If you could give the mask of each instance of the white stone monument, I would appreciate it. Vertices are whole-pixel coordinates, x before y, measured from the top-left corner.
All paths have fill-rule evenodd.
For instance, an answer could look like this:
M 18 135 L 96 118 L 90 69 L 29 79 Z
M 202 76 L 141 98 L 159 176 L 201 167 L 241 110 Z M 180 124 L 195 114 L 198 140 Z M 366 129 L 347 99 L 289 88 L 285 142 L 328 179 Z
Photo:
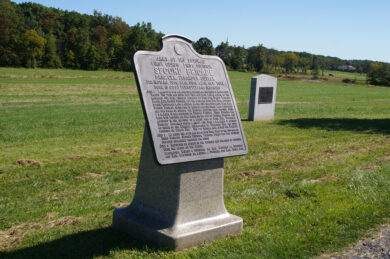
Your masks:
M 277 78 L 267 75 L 261 75 L 252 77 L 251 84 L 250 99 L 249 108 L 249 112 L 248 121 L 274 120 L 275 108 L 276 93 L 277 83 Z
M 136 188 L 134 198 L 129 207 L 114 210 L 113 227 L 149 244 L 167 247 L 179 250 L 231 234 L 236 234 L 242 231 L 243 222 L 241 218 L 230 214 L 225 209 L 223 198 L 223 159 L 227 156 L 247 154 L 248 150 L 237 107 L 224 63 L 218 57 L 201 55 L 194 50 L 191 41 L 181 36 L 169 35 L 162 38 L 163 48 L 160 52 L 140 51 L 135 54 L 134 60 L 137 84 L 146 121 Z

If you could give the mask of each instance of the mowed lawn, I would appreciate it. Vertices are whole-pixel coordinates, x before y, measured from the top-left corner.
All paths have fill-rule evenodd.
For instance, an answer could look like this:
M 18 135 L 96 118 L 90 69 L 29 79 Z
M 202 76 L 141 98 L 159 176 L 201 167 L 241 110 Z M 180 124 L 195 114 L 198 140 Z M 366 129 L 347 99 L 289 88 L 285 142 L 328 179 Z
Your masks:
M 225 158 L 224 198 L 228 212 L 244 218 L 243 234 L 225 238 L 180 252 L 151 248 L 110 228 L 113 208 L 128 205 L 134 195 L 144 124 L 144 120 L 133 74 L 109 71 L 36 70 L 0 68 L 0 257 L 21 258 L 133 257 L 146 258 L 166 257 L 185 258 L 283 258 L 304 258 L 339 250 L 362 237 L 370 230 L 383 223 L 388 222 L 390 209 L 390 88 L 293 81 L 278 81 L 276 115 L 275 121 L 259 122 L 247 122 L 249 101 L 250 79 L 254 74 L 231 72 L 230 76 L 249 147 L 247 156 Z

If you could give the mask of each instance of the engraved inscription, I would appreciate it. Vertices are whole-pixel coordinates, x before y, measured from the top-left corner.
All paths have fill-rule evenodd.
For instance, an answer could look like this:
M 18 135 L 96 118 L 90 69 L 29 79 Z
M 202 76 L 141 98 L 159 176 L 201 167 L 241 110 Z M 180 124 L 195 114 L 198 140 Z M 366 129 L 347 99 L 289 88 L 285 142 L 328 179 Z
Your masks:
M 222 63 L 216 58 L 207 59 L 201 58 L 195 54 L 190 44 L 177 43 L 172 43 L 173 52 L 177 54 L 179 48 L 181 55 L 171 55 L 164 53 L 164 49 L 160 53 L 144 52 L 135 57 L 136 68 L 139 85 L 150 128 L 157 157 L 160 163 L 164 164 L 205 159 L 243 154 L 247 153 L 247 146 L 243 134 L 239 114 L 233 98 L 232 90 Z
M 259 93 L 258 100 L 258 104 L 267 104 L 272 103 L 273 97 L 273 87 L 259 87 Z

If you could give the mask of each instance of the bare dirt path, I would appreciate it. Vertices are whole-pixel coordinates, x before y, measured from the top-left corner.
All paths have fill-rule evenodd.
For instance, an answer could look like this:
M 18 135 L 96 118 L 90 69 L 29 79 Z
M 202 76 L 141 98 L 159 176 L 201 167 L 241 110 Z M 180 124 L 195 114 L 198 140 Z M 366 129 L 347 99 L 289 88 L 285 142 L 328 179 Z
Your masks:
M 381 226 L 379 231 L 372 235 L 371 238 L 366 238 L 357 242 L 357 243 L 343 251 L 335 253 L 322 255 L 318 258 L 335 258 L 340 259 L 349 258 L 358 259 L 365 258 L 363 259 L 370 258 L 378 258 L 390 259 L 390 224 Z

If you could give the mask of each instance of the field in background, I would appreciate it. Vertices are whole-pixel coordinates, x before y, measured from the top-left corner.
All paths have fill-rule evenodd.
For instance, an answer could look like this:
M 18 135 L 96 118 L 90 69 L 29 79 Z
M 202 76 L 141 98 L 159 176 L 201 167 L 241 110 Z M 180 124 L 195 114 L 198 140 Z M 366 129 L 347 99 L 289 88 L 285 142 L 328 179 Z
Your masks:
M 324 73 L 327 77 L 329 74 L 333 74 L 335 78 L 349 79 L 353 79 L 365 81 L 366 79 L 366 75 L 365 73 L 349 72 L 338 71 L 330 70 L 325 70 Z
M 249 147 L 249 155 L 225 159 L 224 197 L 228 211 L 244 218 L 244 233 L 240 235 L 226 238 L 178 253 L 150 248 L 110 228 L 113 208 L 124 206 L 131 201 L 135 188 L 144 122 L 133 74 L 123 72 L 0 68 L 0 256 L 28 258 L 33 257 L 144 257 L 250 257 L 255 255 L 262 258 L 307 257 L 338 250 L 361 237 L 370 229 L 388 220 L 390 205 L 390 95 L 390 88 L 297 81 L 278 81 L 276 119 L 268 122 L 247 122 L 251 73 L 229 72 Z

